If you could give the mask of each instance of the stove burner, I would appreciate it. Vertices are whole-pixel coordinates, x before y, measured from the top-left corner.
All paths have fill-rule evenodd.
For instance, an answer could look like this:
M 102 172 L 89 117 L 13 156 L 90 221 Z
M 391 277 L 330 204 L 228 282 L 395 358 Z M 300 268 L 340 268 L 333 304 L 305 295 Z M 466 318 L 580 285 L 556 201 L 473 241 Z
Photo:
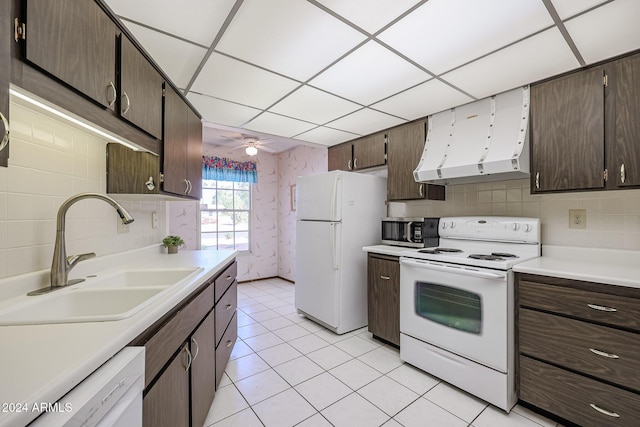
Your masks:
M 504 258 L 500 257 L 495 254 L 472 254 L 468 256 L 468 258 L 481 260 L 492 261 L 504 261 Z
M 497 257 L 506 258 L 518 258 L 518 256 L 514 254 L 508 253 L 507 253 L 494 252 L 490 254 Z
M 422 249 L 417 251 L 420 253 L 432 254 L 451 253 L 456 253 L 461 252 L 463 251 L 459 249 L 447 248 L 434 248 L 432 249 Z

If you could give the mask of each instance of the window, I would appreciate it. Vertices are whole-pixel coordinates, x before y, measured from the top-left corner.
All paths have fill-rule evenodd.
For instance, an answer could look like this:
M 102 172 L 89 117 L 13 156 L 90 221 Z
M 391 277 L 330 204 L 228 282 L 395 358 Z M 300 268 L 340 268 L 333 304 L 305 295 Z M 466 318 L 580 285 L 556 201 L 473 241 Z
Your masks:
M 203 180 L 201 207 L 201 249 L 235 249 L 241 251 L 250 251 L 251 184 L 247 182 L 239 182 L 208 180 Z

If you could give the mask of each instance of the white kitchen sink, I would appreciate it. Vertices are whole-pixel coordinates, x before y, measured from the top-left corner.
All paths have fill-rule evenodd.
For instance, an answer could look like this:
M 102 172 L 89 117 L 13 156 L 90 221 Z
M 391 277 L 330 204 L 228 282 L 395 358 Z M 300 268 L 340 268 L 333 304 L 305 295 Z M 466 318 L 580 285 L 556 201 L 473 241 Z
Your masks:
M 32 325 L 37 324 L 112 321 L 128 318 L 159 299 L 169 291 L 171 287 L 202 271 L 202 268 L 182 268 L 178 269 L 142 269 L 114 271 L 103 275 L 88 276 L 85 282 L 38 296 L 21 296 L 9 301 L 0 308 L 0 325 Z

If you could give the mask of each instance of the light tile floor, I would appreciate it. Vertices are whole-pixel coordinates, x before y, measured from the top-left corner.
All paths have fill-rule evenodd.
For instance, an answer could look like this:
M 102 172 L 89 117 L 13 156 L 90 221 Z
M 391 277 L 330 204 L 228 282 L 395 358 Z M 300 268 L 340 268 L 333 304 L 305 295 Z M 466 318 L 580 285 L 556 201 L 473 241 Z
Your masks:
M 258 426 L 275 427 L 299 426 L 306 427 L 328 426 L 345 427 L 395 426 L 416 427 L 432 426 L 521 427 L 558 426 L 554 422 L 518 405 L 508 414 L 401 361 L 397 350 L 374 339 L 365 328 L 339 336 L 296 313 L 294 305 L 294 285 L 280 278 L 238 284 L 238 339 L 204 426 L 225 427 L 229 426 L 248 427 Z

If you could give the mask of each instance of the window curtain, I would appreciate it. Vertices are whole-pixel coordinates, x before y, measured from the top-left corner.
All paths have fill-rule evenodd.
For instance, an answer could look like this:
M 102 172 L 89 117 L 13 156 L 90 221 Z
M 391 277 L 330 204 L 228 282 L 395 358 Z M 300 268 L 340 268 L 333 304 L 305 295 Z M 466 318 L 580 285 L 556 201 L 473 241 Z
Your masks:
M 241 162 L 226 158 L 203 156 L 203 162 L 202 179 L 211 180 L 257 183 L 257 171 L 256 162 Z

